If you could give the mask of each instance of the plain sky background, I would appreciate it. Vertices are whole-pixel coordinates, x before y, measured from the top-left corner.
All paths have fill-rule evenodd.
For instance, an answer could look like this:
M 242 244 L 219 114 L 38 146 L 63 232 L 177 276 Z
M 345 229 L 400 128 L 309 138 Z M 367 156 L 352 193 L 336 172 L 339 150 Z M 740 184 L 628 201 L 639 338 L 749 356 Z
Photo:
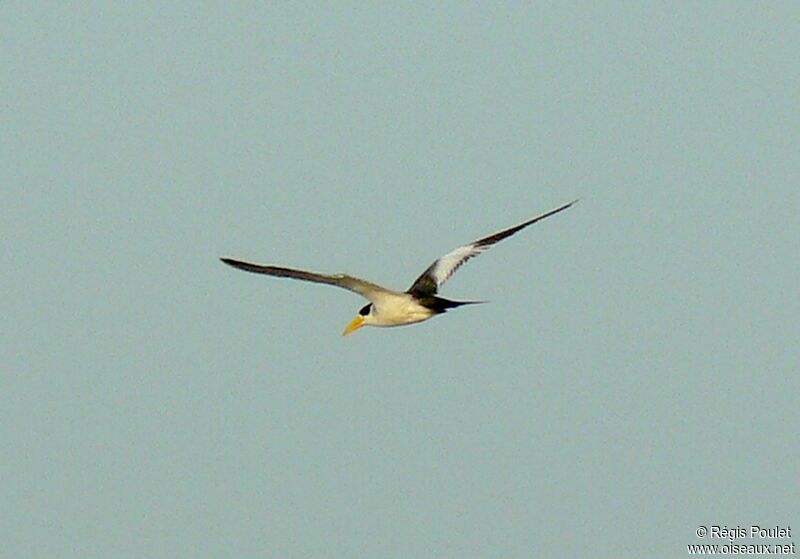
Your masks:
M 2 82 L 0 152 L 2 327 L 0 334 L 0 555 L 4 558 L 386 557 L 390 558 L 683 557 L 698 525 L 800 527 L 800 351 L 800 219 L 800 4 L 795 2 L 437 3 L 5 3 L 0 8 Z M 460 270 L 442 293 L 450 298 L 491 300 L 412 327 L 339 333 L 365 302 L 343 290 L 246 274 L 221 265 L 218 256 L 356 275 L 403 290 L 433 259 L 451 249 L 574 199 L 580 204 L 504 242 Z

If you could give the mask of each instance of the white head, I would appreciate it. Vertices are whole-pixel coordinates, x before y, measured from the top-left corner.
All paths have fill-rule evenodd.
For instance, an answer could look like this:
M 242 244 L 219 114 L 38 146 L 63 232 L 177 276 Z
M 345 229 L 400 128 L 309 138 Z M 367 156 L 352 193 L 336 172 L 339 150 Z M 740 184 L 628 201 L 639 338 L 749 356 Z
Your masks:
M 374 323 L 374 317 L 373 312 L 374 308 L 371 302 L 360 309 L 358 314 L 354 320 L 347 326 L 342 335 L 345 336 L 352 333 L 365 325 L 369 325 Z

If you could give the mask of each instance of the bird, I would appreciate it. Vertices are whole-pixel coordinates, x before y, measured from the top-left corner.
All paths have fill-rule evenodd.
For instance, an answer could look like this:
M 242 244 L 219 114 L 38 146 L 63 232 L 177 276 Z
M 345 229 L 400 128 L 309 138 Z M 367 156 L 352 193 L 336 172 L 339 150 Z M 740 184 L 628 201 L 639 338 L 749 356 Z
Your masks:
M 390 327 L 419 323 L 458 307 L 478 304 L 486 301 L 454 301 L 437 296 L 440 288 L 464 263 L 505 239 L 539 221 L 563 211 L 579 201 L 575 200 L 517 225 L 454 249 L 434 261 L 413 283 L 407 291 L 396 291 L 347 274 L 324 274 L 284 267 L 256 264 L 225 257 L 219 258 L 223 263 L 243 271 L 277 277 L 331 285 L 357 293 L 369 301 L 346 327 L 341 335 L 346 336 L 365 326 Z

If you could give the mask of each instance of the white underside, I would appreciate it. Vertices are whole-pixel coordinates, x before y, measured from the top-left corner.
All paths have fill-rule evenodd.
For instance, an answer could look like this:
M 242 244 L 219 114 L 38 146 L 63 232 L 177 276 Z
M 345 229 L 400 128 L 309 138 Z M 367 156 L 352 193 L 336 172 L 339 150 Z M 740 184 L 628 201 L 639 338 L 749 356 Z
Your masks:
M 434 316 L 434 312 L 418 303 L 415 298 L 406 293 L 394 292 L 386 292 L 374 298 L 372 312 L 365 319 L 365 325 L 387 327 L 405 325 L 424 321 Z

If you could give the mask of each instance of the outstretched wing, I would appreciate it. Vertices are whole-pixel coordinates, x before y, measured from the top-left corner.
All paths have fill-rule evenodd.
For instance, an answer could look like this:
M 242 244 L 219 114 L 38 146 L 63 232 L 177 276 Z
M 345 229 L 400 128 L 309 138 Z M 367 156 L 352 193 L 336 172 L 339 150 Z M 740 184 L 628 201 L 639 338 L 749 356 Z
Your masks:
M 343 274 L 328 275 L 281 267 L 260 265 L 236 260 L 229 258 L 221 258 L 222 262 L 236 268 L 249 272 L 293 279 L 336 286 L 356 293 L 373 302 L 375 297 L 388 290 L 376 284 L 347 275 Z
M 435 295 L 440 287 L 467 261 L 487 250 L 500 241 L 539 221 L 562 211 L 573 205 L 579 200 L 575 200 L 569 203 L 518 225 L 455 249 L 436 260 L 417 278 L 407 292 L 418 297 Z

